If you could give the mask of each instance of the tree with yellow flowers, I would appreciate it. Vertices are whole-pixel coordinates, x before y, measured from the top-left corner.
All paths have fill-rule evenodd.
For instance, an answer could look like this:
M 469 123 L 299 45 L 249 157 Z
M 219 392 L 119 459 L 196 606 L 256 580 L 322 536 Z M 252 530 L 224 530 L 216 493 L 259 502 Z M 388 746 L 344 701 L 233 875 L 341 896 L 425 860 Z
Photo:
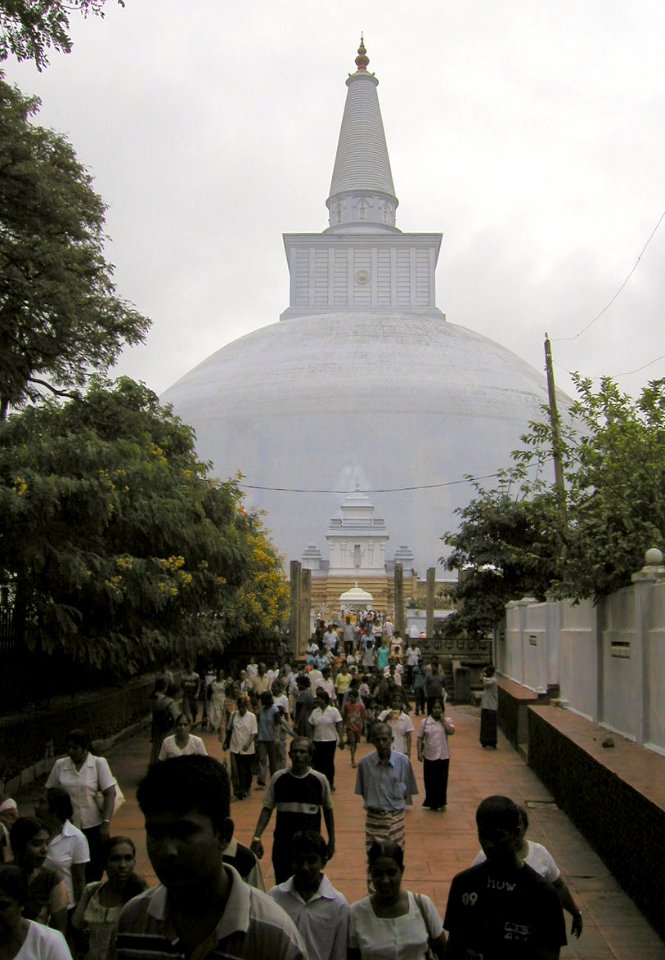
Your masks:
M 7 583 L 21 641 L 33 652 L 68 657 L 72 662 L 116 676 L 133 675 L 173 655 L 190 656 L 222 650 L 229 641 L 245 635 L 264 636 L 280 624 L 288 594 L 278 557 L 259 518 L 245 513 L 237 480 L 216 481 L 195 454 L 193 433 L 146 387 L 124 377 L 113 384 L 96 377 L 84 396 L 61 405 L 53 401 L 9 417 L 0 431 L 0 583 Z

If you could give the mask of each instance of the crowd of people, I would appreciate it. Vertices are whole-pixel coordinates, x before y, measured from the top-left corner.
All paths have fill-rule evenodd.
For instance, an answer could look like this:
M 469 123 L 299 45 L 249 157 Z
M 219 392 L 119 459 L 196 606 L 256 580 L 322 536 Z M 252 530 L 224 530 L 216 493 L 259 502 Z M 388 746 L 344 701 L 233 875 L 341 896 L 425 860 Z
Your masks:
M 70 732 L 66 757 L 56 761 L 33 817 L 20 817 L 14 800 L 0 797 L 0 960 L 137 960 L 165 956 L 207 960 L 219 956 L 323 960 L 422 960 L 433 957 L 555 960 L 566 939 L 562 910 L 571 912 L 573 935 L 582 933 L 582 915 L 548 851 L 527 839 L 528 814 L 505 796 L 488 797 L 476 811 L 481 851 L 469 868 L 454 878 L 443 919 L 427 895 L 402 888 L 406 845 L 406 810 L 419 792 L 413 762 L 423 763 L 424 809 L 445 812 L 454 721 L 448 708 L 444 672 L 435 656 L 425 665 L 415 637 L 404 645 L 391 624 L 355 626 L 347 619 L 339 630 L 329 625 L 313 638 L 304 663 L 291 667 L 285 654 L 269 668 L 252 657 L 246 667 L 226 675 L 221 669 L 199 673 L 186 663 L 177 679 L 164 667 L 153 688 L 150 761 L 136 797 L 145 819 L 147 853 L 160 885 L 149 889 L 137 874 L 134 841 L 110 830 L 121 792 L 106 760 L 93 754 L 85 731 Z M 335 852 L 334 792 L 337 751 L 346 747 L 364 808 L 368 897 L 350 905 L 324 873 Z M 265 791 L 251 844 L 244 846 L 233 834 L 230 803 L 248 798 L 254 782 Z M 482 671 L 483 692 L 480 739 L 483 746 L 496 747 L 496 676 L 491 665 Z M 274 816 L 271 856 L 276 886 L 266 892 L 262 872 L 263 836 Z M 218 736 L 229 765 L 208 756 L 203 738 L 191 732 L 197 727 Z M 357 748 L 364 738 L 375 748 L 357 761 Z

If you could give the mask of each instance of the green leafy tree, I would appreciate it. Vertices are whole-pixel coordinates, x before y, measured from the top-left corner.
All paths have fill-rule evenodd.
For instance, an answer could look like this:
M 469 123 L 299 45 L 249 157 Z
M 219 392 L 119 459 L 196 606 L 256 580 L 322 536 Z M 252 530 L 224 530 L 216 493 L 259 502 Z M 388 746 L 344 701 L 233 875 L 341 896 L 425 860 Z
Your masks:
M 32 60 L 40 71 L 48 64 L 48 52 L 50 48 L 67 53 L 73 48 L 69 32 L 69 19 L 72 12 L 79 12 L 85 16 L 92 14 L 104 17 L 105 0 L 0 0 L 0 61 L 6 60 L 12 53 L 19 61 Z M 117 0 L 119 6 L 124 6 L 124 0 Z
M 665 378 L 648 383 L 637 398 L 622 392 L 611 378 L 603 378 L 595 391 L 591 380 L 577 376 L 575 380 L 579 398 L 572 408 L 578 424 L 574 453 L 574 469 L 567 472 L 568 525 L 565 534 L 567 550 L 555 587 L 558 595 L 579 599 L 590 597 L 597 599 L 629 584 L 631 574 L 641 566 L 645 551 L 654 545 L 663 549 L 665 538 Z
M 257 572 L 271 575 L 261 581 L 262 603 L 268 610 L 281 587 L 276 578 L 279 562 L 257 521 L 247 519 L 236 481 L 215 482 L 193 451 L 193 431 L 159 403 L 152 391 L 126 378 L 112 385 L 96 377 L 85 396 L 59 406 L 54 400 L 11 416 L 0 433 L 0 578 L 10 586 L 25 642 L 31 650 L 62 653 L 78 663 L 116 675 L 133 674 L 174 653 L 204 653 L 221 649 L 230 635 L 260 626 L 263 610 L 247 607 L 248 584 Z M 264 555 L 257 561 L 258 542 L 263 542 Z
M 105 205 L 92 188 L 92 181 L 65 137 L 30 122 L 40 101 L 23 97 L 18 89 L 0 79 L 0 420 L 5 418 L 9 409 L 40 397 L 45 391 L 66 392 L 83 387 L 91 370 L 105 371 L 115 360 L 124 345 L 142 342 L 150 322 L 117 295 L 111 266 L 103 256 Z
M 636 399 L 622 392 L 611 378 L 603 378 L 595 391 L 591 380 L 574 375 L 578 395 L 566 419 L 560 445 L 566 483 L 565 504 L 547 477 L 552 475 L 552 436 L 548 422 L 532 423 L 520 449 L 512 452 L 513 466 L 499 473 L 497 489 L 486 490 L 476 484 L 477 496 L 460 512 L 460 528 L 441 538 L 453 551 L 441 561 L 461 575 L 453 596 L 460 608 L 446 629 L 463 630 L 476 635 L 487 633 L 500 619 L 506 602 L 524 595 L 596 600 L 630 583 L 631 574 L 640 566 L 645 551 L 652 546 L 663 547 L 665 538 L 665 380 L 652 381 Z
M 541 485 L 531 479 L 527 467 L 517 465 L 500 473 L 497 489 L 488 490 L 474 482 L 477 495 L 466 507 L 459 510 L 460 524 L 456 531 L 446 533 L 442 539 L 453 551 L 443 560 L 448 570 L 458 570 L 459 579 L 452 596 L 458 607 L 456 613 L 446 621 L 446 631 L 463 632 L 472 637 L 485 638 L 501 618 L 506 602 L 528 595 L 543 599 L 550 586 L 557 559 L 556 497 L 545 489 L 535 493 L 532 487 Z

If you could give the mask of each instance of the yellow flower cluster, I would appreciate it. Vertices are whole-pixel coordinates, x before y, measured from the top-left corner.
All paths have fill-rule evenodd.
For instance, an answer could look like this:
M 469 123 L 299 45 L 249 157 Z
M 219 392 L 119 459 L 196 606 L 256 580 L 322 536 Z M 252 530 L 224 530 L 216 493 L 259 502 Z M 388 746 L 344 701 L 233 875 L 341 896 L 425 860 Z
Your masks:
M 154 443 L 150 442 L 148 445 L 148 451 L 151 455 L 160 460 L 165 461 L 166 459 L 165 454 L 163 449 Z
M 117 557 L 115 561 L 117 567 L 122 570 L 129 570 L 133 569 L 133 559 L 130 557 Z
M 163 581 L 158 584 L 158 590 L 162 593 L 164 593 L 174 597 L 178 595 L 178 587 Z
M 160 559 L 160 563 L 163 568 L 167 570 L 177 571 L 185 565 L 185 559 L 181 556 L 171 556 L 169 557 Z
M 18 496 L 25 496 L 28 490 L 28 485 L 25 479 L 20 476 L 16 476 L 14 482 L 15 489 Z

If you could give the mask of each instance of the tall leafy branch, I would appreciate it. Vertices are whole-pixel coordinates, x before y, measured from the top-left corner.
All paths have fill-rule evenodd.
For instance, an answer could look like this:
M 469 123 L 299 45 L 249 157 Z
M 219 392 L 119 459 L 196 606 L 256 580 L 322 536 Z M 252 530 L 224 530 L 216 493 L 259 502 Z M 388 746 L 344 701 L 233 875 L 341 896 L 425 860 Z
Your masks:
M 115 361 L 124 345 L 142 342 L 150 322 L 117 294 L 113 278 L 114 269 L 104 256 L 106 206 L 92 188 L 92 180 L 67 140 L 60 134 L 31 123 L 40 101 L 29 98 L 0 78 L 0 419 L 5 419 L 9 410 L 48 393 L 64 395 L 83 388 L 92 370 L 104 371 Z

